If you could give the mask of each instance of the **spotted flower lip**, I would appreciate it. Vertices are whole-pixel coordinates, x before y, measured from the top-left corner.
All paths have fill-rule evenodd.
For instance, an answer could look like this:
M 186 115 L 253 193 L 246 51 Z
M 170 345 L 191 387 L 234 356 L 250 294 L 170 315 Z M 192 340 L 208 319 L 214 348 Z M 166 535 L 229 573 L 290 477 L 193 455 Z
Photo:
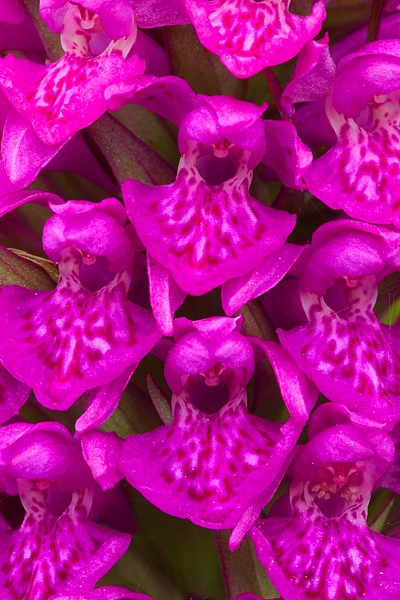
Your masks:
M 291 485 L 289 514 L 259 520 L 249 534 L 256 546 L 258 556 L 279 593 L 287 600 L 307 600 L 311 598 L 330 598 L 337 600 L 347 597 L 357 600 L 363 598 L 384 599 L 388 594 L 399 595 L 400 583 L 397 565 L 399 542 L 385 537 L 369 529 L 366 523 L 367 507 L 373 489 L 380 484 L 382 477 L 393 460 L 393 443 L 388 433 L 369 427 L 360 429 L 348 423 L 334 424 L 334 415 L 329 429 L 314 429 L 310 442 L 301 448 L 293 463 L 293 480 Z
M 50 292 L 29 290 L 18 286 L 7 286 L 0 291 L 0 299 L 3 336 L 0 345 L 0 353 L 3 366 L 18 379 L 34 389 L 37 399 L 50 408 L 65 410 L 85 391 L 96 388 L 98 399 L 95 405 L 106 417 L 114 408 L 124 387 L 137 364 L 161 337 L 152 314 L 127 299 L 132 267 L 134 245 L 128 233 L 132 225 L 125 224 L 126 214 L 121 204 L 115 199 L 108 199 L 96 204 L 72 201 L 61 207 L 55 207 L 57 213 L 47 221 L 44 234 L 44 243 L 51 256 L 59 261 L 60 278 L 56 289 Z M 111 280 L 96 291 L 88 291 L 80 282 L 80 272 L 83 264 L 89 266 L 96 261 L 96 255 L 109 259 Z M 105 385 L 109 385 L 107 395 L 100 387 Z M 98 421 L 94 408 L 89 407 Z
M 213 317 L 194 323 L 182 318 L 176 321 L 176 341 L 166 360 L 165 375 L 172 388 L 172 423 L 145 434 L 133 435 L 122 442 L 109 438 L 110 453 L 117 457 L 119 443 L 121 455 L 118 463 L 119 469 L 133 486 L 155 505 L 167 513 L 191 520 L 204 527 L 222 529 L 235 527 L 254 500 L 267 502 L 278 484 L 289 461 L 295 444 L 317 396 L 317 391 L 276 343 L 271 342 L 257 345 L 257 357 L 269 357 L 291 415 L 286 423 L 274 423 L 247 413 L 245 386 L 254 371 L 254 356 L 250 340 L 239 333 L 241 320 L 222 317 Z M 85 437 L 85 454 L 91 466 L 90 455 L 97 456 L 97 447 L 101 440 L 91 438 Z M 118 471 L 113 467 L 100 474 L 105 486 L 119 477 Z M 247 530 L 243 523 L 236 539 L 241 540 L 259 513 L 259 509 L 252 521 L 246 517 Z
M 0 59 L 0 126 L 2 130 L 0 180 L 3 189 L 8 186 L 10 191 L 24 187 L 34 180 L 41 168 L 47 165 L 78 131 L 91 124 L 107 110 L 118 110 L 122 104 L 132 100 L 136 90 L 143 93 L 143 89 L 157 82 L 157 78 L 144 74 L 146 62 L 135 54 L 132 48 L 136 38 L 137 26 L 132 16 L 128 29 L 119 30 L 118 20 L 114 24 L 119 33 L 111 30 L 107 36 L 98 15 L 67 1 L 60 10 L 59 18 L 62 22 L 61 40 L 65 53 L 57 62 L 45 65 L 25 59 L 18 59 L 10 53 L 6 59 Z M 99 3 L 108 15 L 113 13 L 109 3 Z M 118 15 L 125 22 L 129 12 L 117 10 Z M 75 154 L 77 147 L 75 143 L 74 148 L 65 148 L 65 152 Z M 175 87 L 186 87 L 176 76 Z M 113 20 L 106 18 L 106 26 L 113 27 Z M 148 56 L 146 46 L 141 54 Z M 82 165 L 85 158 L 85 152 L 82 157 Z
M 278 335 L 283 346 L 301 368 L 330 400 L 343 405 L 363 416 L 375 421 L 376 426 L 392 428 L 399 418 L 399 360 L 398 347 L 373 312 L 377 294 L 377 283 L 390 273 L 398 270 L 400 233 L 385 228 L 353 221 L 340 220 L 320 227 L 312 238 L 311 253 L 305 263 L 299 285 L 301 300 L 309 323 L 288 331 L 278 330 Z
M 20 480 L 19 485 L 19 493 L 26 512 L 23 524 L 15 531 L 3 532 L 2 546 L 1 550 L 2 566 L 0 573 L 0 587 L 10 593 L 7 599 L 26 593 L 27 588 L 40 600 L 47 600 L 60 593 L 72 595 L 90 592 L 96 583 L 109 569 L 127 549 L 130 539 L 129 535 L 114 532 L 89 522 L 87 518 L 91 503 L 92 495 L 89 491 L 73 493 L 70 505 L 62 515 L 58 517 L 49 512 L 46 506 L 46 490 L 34 482 Z
M 238 159 L 236 175 L 223 183 L 212 186 L 202 179 L 196 166 L 199 156 L 198 148 L 193 144 L 181 161 L 175 183 L 165 186 L 154 187 L 131 180 L 124 183 L 123 191 L 128 213 L 146 249 L 158 262 L 170 270 L 174 279 L 184 291 L 193 295 L 200 295 L 216 287 L 232 277 L 246 273 L 259 264 L 265 256 L 278 250 L 294 227 L 295 217 L 264 206 L 251 198 L 248 191 L 252 175 L 248 168 L 246 155 Z
M 236 77 L 245 78 L 256 74 L 265 67 L 282 63 L 294 57 L 307 41 L 319 33 L 326 12 L 322 1 L 313 6 L 312 14 L 307 17 L 302 17 L 289 12 L 290 0 L 273 1 L 269 0 L 258 2 L 251 0 L 185 0 L 186 8 L 202 44 L 220 57 L 222 62 Z

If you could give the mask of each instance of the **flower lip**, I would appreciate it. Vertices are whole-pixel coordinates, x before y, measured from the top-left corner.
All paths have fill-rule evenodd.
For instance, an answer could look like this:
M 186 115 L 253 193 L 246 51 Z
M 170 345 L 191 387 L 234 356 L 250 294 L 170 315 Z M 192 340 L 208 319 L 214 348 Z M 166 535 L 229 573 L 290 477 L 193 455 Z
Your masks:
M 282 63 L 296 55 L 305 43 L 319 32 L 326 13 L 323 2 L 315 2 L 311 15 L 302 17 L 289 12 L 290 0 L 270 0 L 258 2 L 251 0 L 217 0 L 210 2 L 203 0 L 185 0 L 185 5 L 202 44 L 220 57 L 224 65 L 237 77 L 242 78 L 251 77 L 266 67 Z

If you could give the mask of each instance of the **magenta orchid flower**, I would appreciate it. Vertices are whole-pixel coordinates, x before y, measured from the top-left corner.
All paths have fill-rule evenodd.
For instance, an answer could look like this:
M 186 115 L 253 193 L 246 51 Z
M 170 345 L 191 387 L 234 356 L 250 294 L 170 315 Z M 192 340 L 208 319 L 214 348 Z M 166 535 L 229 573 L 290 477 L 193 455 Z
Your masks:
M 226 314 L 232 314 L 246 302 L 269 289 L 282 278 L 301 252 L 301 248 L 284 243 L 294 226 L 295 217 L 283 211 L 278 211 L 264 205 L 251 197 L 249 191 L 253 169 L 262 161 L 279 171 L 279 178 L 290 187 L 302 187 L 302 176 L 311 161 L 310 151 L 298 139 L 292 124 L 260 120 L 266 106 L 256 107 L 244 102 L 223 96 L 207 97 L 198 95 L 197 107 L 181 118 L 178 142 L 182 156 L 175 183 L 165 186 L 150 186 L 134 180 L 127 180 L 122 187 L 128 214 L 148 252 L 151 301 L 159 326 L 166 335 L 172 335 L 172 313 L 182 302 L 185 294 L 201 295 L 222 284 L 222 299 Z M 164 104 L 159 110 L 165 114 Z M 231 280 L 231 286 L 224 287 Z
M 105 419 L 113 411 L 127 382 L 139 361 L 147 354 L 160 337 L 155 321 L 150 313 L 127 299 L 134 258 L 134 232 L 132 226 L 126 223 L 125 209 L 116 199 L 110 198 L 96 204 L 83 201 L 72 201 L 60 206 L 50 205 L 55 214 L 45 225 L 43 240 L 46 252 L 59 265 L 60 277 L 56 290 L 39 292 L 16 286 L 6 286 L 0 292 L 2 338 L 0 344 L 1 361 L 4 367 L 18 379 L 34 389 L 37 399 L 49 408 L 65 410 L 86 390 L 93 389 L 89 405 L 93 401 Z M 81 283 L 86 271 L 92 265 L 96 266 L 96 261 L 102 262 L 103 269 L 109 267 L 107 280 L 97 280 L 97 270 L 90 281 L 90 270 L 84 282 L 95 287 L 88 288 Z
M 246 405 L 246 385 L 253 373 L 255 356 L 250 340 L 239 333 L 241 322 L 239 318 L 214 317 L 193 323 L 183 318 L 175 322 L 175 343 L 169 353 L 165 367 L 165 376 L 172 390 L 172 422 L 149 433 L 133 435 L 122 442 L 114 435 L 102 432 L 85 434 L 83 440 L 84 453 L 95 477 L 105 490 L 123 476 L 149 500 L 163 511 L 212 529 L 225 529 L 240 525 L 235 534 L 235 544 L 238 544 L 276 488 L 291 457 L 294 446 L 317 396 L 317 391 L 276 343 L 255 341 L 257 357 L 269 356 L 291 416 L 286 423 L 273 423 L 248 413 Z
M 68 10 L 64 18 L 61 40 L 65 54 L 55 63 L 44 66 L 10 56 L 3 60 L 0 69 L 0 81 L 4 92 L 20 117 L 28 123 L 41 141 L 50 146 L 60 145 L 75 132 L 91 123 L 107 110 L 116 106 L 112 99 L 119 94 L 126 94 L 126 83 L 131 81 L 144 72 L 144 63 L 135 56 L 130 59 L 125 60 L 135 40 L 136 29 L 133 23 L 128 38 L 112 40 L 103 49 L 104 39 L 103 29 L 97 16 L 89 16 L 77 6 L 69 3 Z
M 95 20 L 97 14 L 102 23 L 106 34 L 113 39 L 117 39 L 130 36 L 133 21 L 137 27 L 146 28 L 160 27 L 168 25 L 189 23 L 190 20 L 180 0 L 170 0 L 166 3 L 159 0 L 116 0 L 111 3 L 107 0 L 84 0 L 80 4 L 87 17 L 88 21 Z M 64 18 L 72 3 L 68 0 L 40 0 L 40 11 L 42 17 L 52 32 L 56 33 L 62 31 Z
M 398 39 L 376 41 L 363 46 L 355 52 L 343 56 L 336 67 L 330 56 L 326 38 L 320 42 L 309 42 L 301 52 L 294 76 L 284 94 L 283 103 L 291 114 L 295 102 L 310 102 L 310 105 L 301 106 L 297 120 L 302 138 L 313 146 L 324 145 L 333 146 L 326 153 L 315 161 L 305 175 L 307 186 L 312 193 L 333 209 L 342 209 L 350 216 L 377 224 L 399 224 L 399 201 L 398 186 L 400 169 L 399 154 L 400 134 L 398 124 L 400 84 L 398 61 L 400 54 L 400 43 Z
M 2 142 L 2 152 L 9 177 L 23 180 L 27 173 L 13 173 L 15 155 L 29 147 L 40 167 L 46 164 L 77 131 L 91 124 L 109 109 L 115 110 L 121 106 L 123 99 L 132 95 L 137 79 L 145 70 L 145 63 L 135 55 L 130 58 L 126 58 L 135 40 L 137 30 L 133 20 L 127 36 L 123 35 L 120 39 L 109 39 L 105 34 L 98 16 L 83 10 L 78 5 L 69 3 L 64 15 L 61 40 L 65 53 L 57 62 L 46 65 L 37 64 L 27 59 L 20 59 L 10 54 L 0 61 L 0 84 L 11 105 L 4 127 Z M 34 166 L 24 165 L 30 172 Z M 37 175 L 36 169 L 31 180 Z
M 308 323 L 288 331 L 278 330 L 282 345 L 302 369 L 330 400 L 344 405 L 358 414 L 361 419 L 368 417 L 381 426 L 393 427 L 400 417 L 399 392 L 400 355 L 398 345 L 391 341 L 391 336 L 379 322 L 373 311 L 377 295 L 377 284 L 388 274 L 399 269 L 400 234 L 382 227 L 351 221 L 341 220 L 320 227 L 313 236 L 310 254 L 304 268 L 300 282 L 300 296 Z
M 290 490 L 290 503 L 288 509 L 281 507 L 275 516 L 257 521 L 250 533 L 260 559 L 276 588 L 286 600 L 309 600 L 313 598 L 337 600 L 381 599 L 398 596 L 400 591 L 400 578 L 398 570 L 399 541 L 381 535 L 369 529 L 366 522 L 368 504 L 372 492 L 378 485 L 393 460 L 393 443 L 389 435 L 380 430 L 372 428 L 358 428 L 342 419 L 336 425 L 334 415 L 330 412 L 334 405 L 325 405 L 318 409 L 310 424 L 310 440 L 299 452 L 292 467 L 293 479 Z M 322 419 L 317 413 L 322 410 Z
M 211 0 L 185 0 L 185 5 L 201 42 L 208 49 L 218 55 L 225 66 L 237 77 L 251 77 L 266 67 L 282 63 L 296 56 L 305 43 L 319 33 L 326 14 L 323 2 L 318 2 L 313 6 L 312 14 L 307 17 L 296 15 L 288 11 L 292 0 Z

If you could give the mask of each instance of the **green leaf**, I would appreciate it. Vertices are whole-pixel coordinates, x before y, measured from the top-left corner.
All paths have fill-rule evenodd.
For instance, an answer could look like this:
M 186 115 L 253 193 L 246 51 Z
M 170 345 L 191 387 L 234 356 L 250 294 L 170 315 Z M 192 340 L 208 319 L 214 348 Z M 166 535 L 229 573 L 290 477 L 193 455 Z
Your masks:
M 121 437 L 126 438 L 130 435 L 140 433 L 145 433 L 153 430 L 162 425 L 162 422 L 157 413 L 152 403 L 150 396 L 131 380 L 124 392 L 117 408 L 111 416 L 99 429 L 110 432 L 114 431 Z
M 240 332 L 247 336 L 254 336 L 261 339 L 277 341 L 278 339 L 275 331 L 263 306 L 259 300 L 253 300 L 249 302 L 237 312 L 235 316 L 243 315 L 243 324 Z
M 105 113 L 101 118 L 87 128 L 87 131 L 108 162 L 117 180 L 121 184 L 128 178 L 132 178 L 148 184 L 159 185 L 168 184 L 175 180 L 176 172 L 174 168 L 154 150 L 133 133 L 109 113 Z
M 126 483 L 123 483 L 139 529 L 139 533 L 133 536 L 130 549 L 102 580 L 101 584 L 119 584 L 161 600 L 184 600 L 190 592 L 195 592 L 204 598 L 215 597 L 221 600 L 223 596 L 223 586 L 218 559 L 211 531 L 193 524 L 189 520 L 176 518 L 162 512 L 145 499 L 141 494 Z
M 154 406 L 161 420 L 163 421 L 164 425 L 170 425 L 172 422 L 172 413 L 170 401 L 168 397 L 153 377 L 149 374 L 147 377 L 147 384 L 150 396 Z
M 51 61 L 57 61 L 64 53 L 60 40 L 60 36 L 52 33 L 42 19 L 39 10 L 39 4 L 38 0 L 22 0 L 30 16 Z
M 177 131 L 175 127 L 157 114 L 142 106 L 133 104 L 127 104 L 114 114 L 119 121 L 135 135 L 154 150 L 176 169 L 180 158 L 180 155 L 177 144 Z
M 239 99 L 243 99 L 245 95 L 247 84 L 246 80 L 235 78 L 220 61 L 219 57 L 207 50 L 199 41 L 193 25 L 178 25 L 164 28 L 165 45 L 168 53 L 173 74 L 185 79 L 191 86 L 195 92 L 210 95 L 218 95 L 222 94 L 234 96 Z
M 224 530 L 222 531 L 214 531 L 214 537 L 219 557 L 226 592 L 227 600 L 231 600 L 241 593 L 247 592 L 255 594 L 265 598 L 276 598 L 278 594 L 269 579 L 264 569 L 258 559 L 253 545 L 247 537 L 243 541 L 239 549 L 233 553 L 229 551 L 228 543 L 230 535 L 230 531 Z
M 368 524 L 374 531 L 381 532 L 383 528 L 387 525 L 387 518 L 395 500 L 396 494 L 386 489 L 378 489 L 373 494 L 368 509 L 368 516 L 367 520 Z
M 58 278 L 57 271 L 53 266 L 51 262 L 43 258 L 30 255 L 22 251 L 16 250 L 10 250 L 0 246 L 0 287 L 16 284 L 30 289 L 39 290 L 50 290 L 54 289 Z

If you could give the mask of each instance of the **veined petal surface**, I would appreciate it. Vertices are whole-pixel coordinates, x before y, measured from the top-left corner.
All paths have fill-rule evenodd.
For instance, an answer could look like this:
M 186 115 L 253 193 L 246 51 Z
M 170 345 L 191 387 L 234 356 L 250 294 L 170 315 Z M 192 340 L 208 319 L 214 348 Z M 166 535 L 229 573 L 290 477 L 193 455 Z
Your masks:
M 194 148 L 193 155 L 182 158 L 176 181 L 171 185 L 154 187 L 132 180 L 127 180 L 123 187 L 128 214 L 148 252 L 162 265 L 170 270 L 174 279 L 184 291 L 193 295 L 201 295 L 233 277 L 246 273 L 260 264 L 265 256 L 274 252 L 282 246 L 295 224 L 295 217 L 283 211 L 277 211 L 263 205 L 252 198 L 248 191 L 252 176 L 244 162 L 238 167 L 238 171 L 234 177 L 218 185 L 210 185 L 200 175 L 194 164 L 198 151 Z
M 299 514 L 290 518 L 275 518 L 260 520 L 251 531 L 250 536 L 256 546 L 258 555 L 263 565 L 267 568 L 271 580 L 286 600 L 383 600 L 400 597 L 400 580 L 398 566 L 399 541 L 385 537 L 369 529 L 365 523 L 361 525 L 349 516 L 345 518 L 327 519 L 317 510 L 306 514 Z
M 133 365 L 147 353 L 160 337 L 154 318 L 148 311 L 128 301 L 127 295 L 130 278 L 126 272 L 117 274 L 111 283 L 96 292 L 88 292 L 81 284 L 78 278 L 80 259 L 79 252 L 65 250 L 60 265 L 62 273 L 57 288 L 51 292 L 38 292 L 17 286 L 6 286 L 0 292 L 2 338 L 0 344 L 0 354 L 3 365 L 20 380 L 34 388 L 38 400 L 49 408 L 65 410 L 86 390 L 109 382 L 120 375 L 129 365 Z
M 390 437 L 379 429 L 359 427 L 344 421 L 337 411 L 324 409 L 328 405 L 323 405 L 314 412 L 330 413 L 332 425 L 339 416 L 339 423 L 315 433 L 306 445 L 301 447 L 294 460 L 291 471 L 294 477 L 290 490 L 290 504 L 284 512 L 289 516 L 260 519 L 249 533 L 256 546 L 257 553 L 278 591 L 288 600 L 382 600 L 388 597 L 398 598 L 400 591 L 400 580 L 397 557 L 400 546 L 399 541 L 387 538 L 369 529 L 366 522 L 368 505 L 372 491 L 393 460 L 394 446 Z
M 400 219 L 400 196 L 399 191 L 400 169 L 400 90 L 380 98 L 376 96 L 369 109 L 371 113 L 371 127 L 364 128 L 353 119 L 336 112 L 328 99 L 327 106 L 327 115 L 338 137 L 336 145 L 313 163 L 305 175 L 306 182 L 311 192 L 333 209 L 342 209 L 352 217 L 379 224 L 393 224 L 399 227 Z
M 289 12 L 290 0 L 265 0 L 257 2 L 253 0 L 185 0 L 185 5 L 201 42 L 207 48 L 219 56 L 227 68 L 237 77 L 249 77 L 261 71 L 264 67 L 283 63 L 296 55 L 307 41 L 311 39 L 319 32 L 326 13 L 322 2 L 318 2 L 314 5 L 312 14 L 307 17 L 302 17 Z
M 55 63 L 45 66 L 34 63 L 26 59 L 18 59 L 10 55 L 0 63 L 0 83 L 10 102 L 22 117 L 30 122 L 36 134 L 43 143 L 50 145 L 60 144 L 77 131 L 91 124 L 110 108 L 114 108 L 113 96 L 129 97 L 132 93 L 135 78 L 144 72 L 144 62 L 136 56 L 126 60 L 116 54 L 92 58 L 80 56 L 73 53 L 66 53 Z
M 131 436 L 123 443 L 120 467 L 130 483 L 154 504 L 167 513 L 192 520 L 195 524 L 214 529 L 226 529 L 236 525 L 252 498 L 267 490 L 281 470 L 296 441 L 300 431 L 290 423 L 284 424 L 273 423 L 247 413 L 245 406 L 245 391 L 214 414 L 205 414 L 192 405 L 186 392 L 175 398 L 173 425 L 161 427 L 150 433 Z

